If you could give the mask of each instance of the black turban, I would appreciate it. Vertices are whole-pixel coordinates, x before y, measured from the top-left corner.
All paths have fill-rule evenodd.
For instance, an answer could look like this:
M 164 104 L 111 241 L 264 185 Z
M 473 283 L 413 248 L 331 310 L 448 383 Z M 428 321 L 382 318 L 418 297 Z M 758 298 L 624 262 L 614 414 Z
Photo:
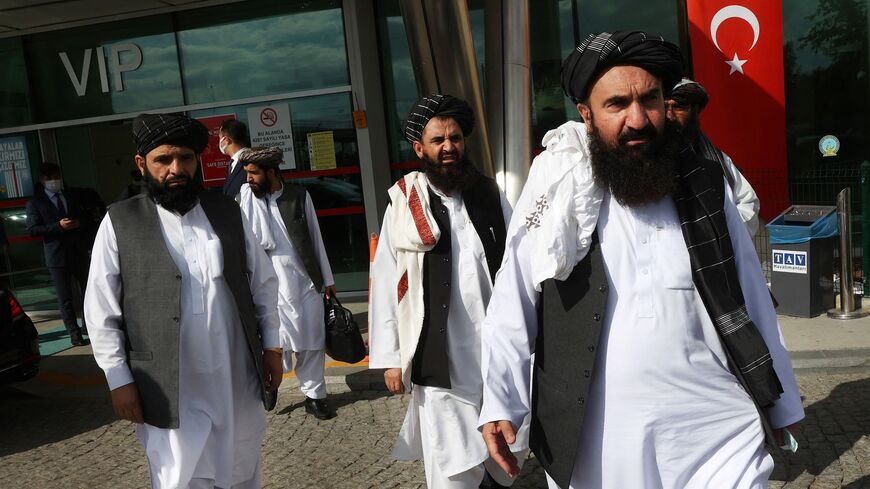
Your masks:
M 686 107 L 697 106 L 699 111 L 702 111 L 708 103 L 709 99 L 708 95 L 703 86 L 696 82 L 687 78 L 683 78 L 672 90 L 670 97 L 678 106 Z
M 276 147 L 261 148 L 251 149 L 243 152 L 239 159 L 242 165 L 254 164 L 262 168 L 272 168 L 277 169 L 283 161 L 283 149 Z
M 181 114 L 141 114 L 134 119 L 132 127 L 132 135 L 138 155 L 143 156 L 159 146 L 166 144 L 181 146 L 192 149 L 195 153 L 200 154 L 207 147 L 209 134 L 207 128 L 197 120 Z
M 431 94 L 423 97 L 417 101 L 410 111 L 407 118 L 402 127 L 403 136 L 411 143 L 418 141 L 422 138 L 422 132 L 430 120 L 434 117 L 448 117 L 454 119 L 461 129 L 464 136 L 468 136 L 472 131 L 474 126 L 474 116 L 471 108 L 466 101 L 449 95 Z
M 590 34 L 562 63 L 561 80 L 563 91 L 576 103 L 586 100 L 596 77 L 607 68 L 618 65 L 627 65 L 639 67 L 661 79 L 665 94 L 681 79 L 683 67 L 682 58 L 678 47 L 660 37 L 638 31 L 630 32 L 617 32 L 611 33 Z

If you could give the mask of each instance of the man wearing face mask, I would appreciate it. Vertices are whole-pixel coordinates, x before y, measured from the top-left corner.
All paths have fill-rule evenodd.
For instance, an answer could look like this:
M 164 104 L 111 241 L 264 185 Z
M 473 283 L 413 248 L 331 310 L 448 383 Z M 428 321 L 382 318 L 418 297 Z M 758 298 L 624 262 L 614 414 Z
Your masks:
M 250 145 L 249 135 L 247 126 L 243 122 L 233 119 L 229 119 L 222 122 L 219 132 L 219 149 L 221 153 L 232 158 L 228 169 L 227 176 L 224 182 L 223 189 L 224 195 L 234 198 L 239 194 L 241 187 L 245 182 L 246 176 L 243 165 L 239 163 L 240 157 L 243 152 L 249 149 Z
M 69 334 L 72 345 L 83 346 L 89 344 L 77 322 L 72 290 L 72 282 L 74 278 L 83 294 L 86 287 L 95 220 L 99 218 L 89 209 L 103 207 L 94 192 L 83 189 L 64 188 L 60 168 L 56 163 L 46 162 L 40 166 L 40 187 L 26 206 L 26 224 L 30 235 L 42 237 L 46 264 L 54 284 L 64 325 Z

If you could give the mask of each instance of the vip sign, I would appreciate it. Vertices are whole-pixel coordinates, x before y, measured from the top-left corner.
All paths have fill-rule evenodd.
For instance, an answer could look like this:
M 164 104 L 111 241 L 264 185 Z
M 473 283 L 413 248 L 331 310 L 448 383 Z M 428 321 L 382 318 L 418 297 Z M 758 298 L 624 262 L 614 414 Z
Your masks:
M 802 274 L 807 274 L 807 252 L 801 251 L 772 250 L 773 260 L 772 271 Z
M 80 74 L 76 74 L 67 52 L 58 52 L 59 57 L 73 85 L 78 96 L 84 96 L 87 88 L 92 58 L 96 50 L 96 58 L 102 93 L 109 93 L 108 72 L 111 71 L 114 79 L 114 91 L 124 91 L 122 73 L 136 70 L 142 65 L 142 50 L 134 43 L 120 43 L 108 47 L 110 60 L 108 70 L 107 68 L 105 51 L 103 46 L 88 48 L 84 50 Z M 130 53 L 126 62 L 121 61 L 122 53 Z

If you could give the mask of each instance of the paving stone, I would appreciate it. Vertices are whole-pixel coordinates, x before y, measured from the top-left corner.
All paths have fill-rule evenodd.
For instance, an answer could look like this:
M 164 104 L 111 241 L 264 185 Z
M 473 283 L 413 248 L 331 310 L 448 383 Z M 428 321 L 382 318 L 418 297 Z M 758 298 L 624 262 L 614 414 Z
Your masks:
M 357 489 L 362 488 L 425 488 L 425 480 L 421 462 L 392 461 L 390 453 L 407 408 L 408 396 L 391 396 L 381 391 L 354 391 L 340 388 L 328 398 L 339 417 L 321 422 L 304 413 L 302 396 L 296 388 L 282 390 L 278 408 L 268 415 L 268 427 L 263 449 L 263 487 L 268 489 L 303 488 Z M 0 392 L 0 487 L 29 489 L 78 488 L 148 488 L 148 467 L 131 423 L 116 420 L 106 398 L 73 397 L 60 399 L 21 396 L 8 388 Z M 775 467 L 770 483 L 771 489 L 870 489 L 870 379 L 867 374 L 819 374 L 798 376 L 807 416 L 797 436 L 800 446 L 798 454 L 774 455 Z M 546 488 L 543 470 L 534 458 L 529 458 L 513 487 L 519 489 Z

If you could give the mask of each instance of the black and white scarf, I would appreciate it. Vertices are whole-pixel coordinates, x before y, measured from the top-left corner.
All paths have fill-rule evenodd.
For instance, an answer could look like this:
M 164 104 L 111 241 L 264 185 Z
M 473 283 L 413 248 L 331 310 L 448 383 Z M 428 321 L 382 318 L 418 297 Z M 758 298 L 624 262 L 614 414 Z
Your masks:
M 694 283 L 723 344 L 735 374 L 761 408 L 769 408 L 783 391 L 773 366 L 772 358 L 762 336 L 748 314 L 740 284 L 724 210 L 724 182 L 722 172 L 715 163 L 697 156 L 686 147 L 677 157 L 678 189 L 674 196 L 684 238 L 688 248 Z

